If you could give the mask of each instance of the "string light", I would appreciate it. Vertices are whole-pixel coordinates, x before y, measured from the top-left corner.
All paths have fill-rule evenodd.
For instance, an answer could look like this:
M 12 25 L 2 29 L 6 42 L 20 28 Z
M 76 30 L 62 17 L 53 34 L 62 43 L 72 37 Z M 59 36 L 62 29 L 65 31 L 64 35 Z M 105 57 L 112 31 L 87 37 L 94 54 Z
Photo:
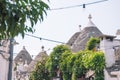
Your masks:
M 59 41 L 48 39 L 44 38 L 31 35 L 27 34 L 25 34 L 25 35 L 36 38 L 42 40 L 44 40 L 52 42 L 65 44 L 67 43 Z
M 51 11 L 54 10 L 59 10 L 72 8 L 79 7 L 83 6 L 82 7 L 84 8 L 88 5 L 90 5 L 103 2 L 107 1 L 109 0 L 99 0 L 101 1 L 97 1 L 89 3 L 77 5 L 69 6 L 65 7 L 55 8 L 50 9 Z
M 85 8 L 85 4 L 83 4 L 83 8 Z
M 44 40 L 57 43 L 67 44 L 69 44 L 64 42 L 53 40 L 44 38 L 32 35 L 28 34 L 25 34 L 25 35 L 35 38 L 42 40 Z M 83 47 L 87 45 L 75 44 L 73 43 L 72 45 L 80 46 L 84 46 Z M 108 46 L 100 46 L 103 47 L 110 47 Z M 118 47 L 120 46 L 119 44 Z M 116 46 L 115 45 L 115 47 L 116 47 Z

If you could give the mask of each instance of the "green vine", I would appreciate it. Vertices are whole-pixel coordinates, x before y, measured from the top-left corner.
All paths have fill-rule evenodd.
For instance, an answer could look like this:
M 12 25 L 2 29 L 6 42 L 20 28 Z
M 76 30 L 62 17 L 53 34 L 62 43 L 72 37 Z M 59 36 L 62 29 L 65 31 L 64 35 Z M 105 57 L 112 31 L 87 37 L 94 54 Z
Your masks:
M 41 72 L 39 70 L 40 68 L 41 71 L 47 69 L 49 74 L 46 75 L 50 79 L 45 79 L 48 80 L 49 80 L 54 77 L 58 77 L 57 72 L 60 71 L 59 77 L 64 80 L 77 80 L 79 78 L 85 78 L 86 73 L 90 70 L 91 70 L 95 73 L 93 75 L 95 76 L 95 80 L 103 80 L 104 76 L 103 74 L 103 70 L 105 65 L 105 62 L 104 53 L 99 51 L 95 51 L 89 50 L 81 51 L 76 53 L 72 53 L 68 47 L 64 45 L 59 45 L 55 47 L 47 60 L 44 65 L 45 65 L 44 68 L 41 64 L 41 67 L 37 68 L 35 71 L 35 72 L 33 72 L 36 78 L 39 77 L 43 77 L 44 79 L 44 76 L 39 76 L 41 75 L 45 75 L 45 73 L 43 72 L 45 71 Z M 37 73 L 38 74 L 34 73 L 39 71 L 39 72 L 41 73 Z M 40 66 L 40 63 L 39 64 Z

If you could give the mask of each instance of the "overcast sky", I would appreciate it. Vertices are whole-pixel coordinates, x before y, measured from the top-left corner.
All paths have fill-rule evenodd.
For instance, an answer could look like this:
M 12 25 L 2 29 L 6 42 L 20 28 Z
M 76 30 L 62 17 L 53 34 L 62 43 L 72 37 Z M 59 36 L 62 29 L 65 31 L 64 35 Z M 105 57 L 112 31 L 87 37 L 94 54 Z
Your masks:
M 65 9 L 61 10 L 57 10 L 47 11 L 48 15 L 46 16 L 45 17 L 43 22 L 42 23 L 38 22 L 37 25 L 35 25 L 36 32 L 33 34 L 32 35 L 48 39 L 64 42 L 66 42 L 70 39 L 73 34 L 79 31 L 79 25 L 82 25 L 82 29 L 85 28 L 88 22 L 88 15 L 91 14 L 92 16 L 92 20 L 95 25 L 105 34 L 111 35 L 115 35 L 117 29 L 120 29 L 120 0 L 108 0 L 103 2 L 89 5 L 88 6 L 87 4 L 85 9 L 82 8 L 82 6 L 77 7 L 73 8 Z M 37 55 L 41 50 L 41 46 L 43 45 L 48 54 L 53 50 L 51 49 L 60 43 L 56 43 L 43 40 L 41 40 L 31 37 L 27 36 L 26 35 L 24 39 L 21 38 L 21 36 L 19 36 L 15 38 L 18 43 L 19 41 L 19 45 L 16 45 L 14 48 L 14 53 L 19 53 L 20 49 L 21 51 L 24 45 L 25 46 L 28 52 L 32 55 Z M 51 9 L 55 8 L 71 6 L 83 4 L 90 3 L 98 1 L 104 1 L 102 0 L 50 0 L 50 3 L 48 3 Z

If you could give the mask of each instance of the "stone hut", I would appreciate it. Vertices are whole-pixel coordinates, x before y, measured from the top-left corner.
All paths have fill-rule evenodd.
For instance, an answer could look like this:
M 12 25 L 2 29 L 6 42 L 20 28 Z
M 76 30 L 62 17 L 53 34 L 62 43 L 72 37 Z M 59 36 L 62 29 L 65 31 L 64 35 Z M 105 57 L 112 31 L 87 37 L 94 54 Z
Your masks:
M 35 67 L 35 65 L 36 65 L 38 61 L 42 61 L 43 60 L 47 57 L 48 57 L 48 53 L 47 55 L 46 51 L 44 51 L 44 47 L 42 45 L 42 51 L 36 56 L 34 60 L 33 59 L 29 65 L 28 69 L 28 73 L 29 72 L 33 71 Z
M 77 52 L 81 50 L 84 50 L 85 48 L 85 46 L 90 37 L 98 37 L 102 35 L 102 33 L 96 26 L 92 21 L 91 19 L 92 19 L 91 15 L 90 14 L 88 18 L 89 20 L 87 26 L 85 26 L 85 28 L 79 32 L 76 32 L 70 39 L 67 43 L 71 48 L 71 49 L 73 52 Z
M 29 64 L 30 64 L 32 60 L 32 57 L 31 56 L 25 48 L 25 46 L 23 46 L 23 48 L 14 59 L 15 64 L 16 63 L 19 63 L 20 59 L 23 61 L 24 64 L 26 60 L 28 65 Z
M 32 61 L 32 57 L 31 56 L 25 48 L 25 46 L 23 46 L 23 48 L 14 59 L 13 68 L 13 80 L 15 79 L 16 80 L 16 79 L 19 80 L 28 80 L 28 74 L 27 70 L 28 66 L 31 62 Z

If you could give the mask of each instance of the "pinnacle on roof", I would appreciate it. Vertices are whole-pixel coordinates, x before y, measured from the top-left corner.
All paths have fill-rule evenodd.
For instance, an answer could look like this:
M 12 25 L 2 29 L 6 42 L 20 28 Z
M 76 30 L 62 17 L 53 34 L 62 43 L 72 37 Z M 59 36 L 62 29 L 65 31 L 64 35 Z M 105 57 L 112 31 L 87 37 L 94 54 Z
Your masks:
M 91 20 L 92 18 L 91 14 L 89 14 L 88 19 Z
M 44 51 L 44 46 L 41 47 L 42 51 Z
M 40 47 L 42 48 L 42 50 L 35 58 L 29 65 L 28 70 L 30 72 L 34 70 L 34 66 L 36 65 L 38 61 L 42 61 L 48 57 L 48 56 L 45 50 L 44 51 L 44 46 Z
M 25 47 L 26 46 L 23 46 L 23 50 L 26 50 Z
M 88 17 L 89 21 L 86 27 L 96 27 L 96 26 L 92 21 L 92 19 L 91 21 L 92 17 L 90 13 Z
M 24 62 L 25 63 L 26 59 L 28 64 L 32 61 L 32 59 L 30 55 L 26 49 L 25 50 L 25 46 L 23 46 L 23 48 L 17 55 L 14 59 L 14 60 L 16 63 L 20 61 L 20 60 Z

